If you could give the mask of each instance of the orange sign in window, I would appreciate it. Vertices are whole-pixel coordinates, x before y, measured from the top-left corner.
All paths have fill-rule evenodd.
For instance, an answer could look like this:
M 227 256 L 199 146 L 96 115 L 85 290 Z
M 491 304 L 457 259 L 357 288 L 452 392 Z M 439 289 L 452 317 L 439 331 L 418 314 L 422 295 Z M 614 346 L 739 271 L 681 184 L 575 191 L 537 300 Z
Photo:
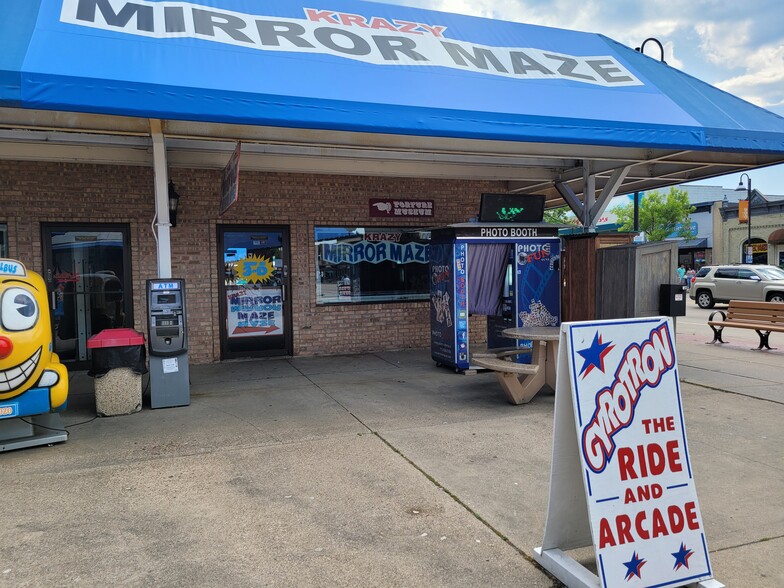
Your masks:
M 748 206 L 749 204 L 747 200 L 742 200 L 737 204 L 739 204 L 738 213 L 738 219 L 739 223 L 748 223 L 749 217 L 749 210 Z

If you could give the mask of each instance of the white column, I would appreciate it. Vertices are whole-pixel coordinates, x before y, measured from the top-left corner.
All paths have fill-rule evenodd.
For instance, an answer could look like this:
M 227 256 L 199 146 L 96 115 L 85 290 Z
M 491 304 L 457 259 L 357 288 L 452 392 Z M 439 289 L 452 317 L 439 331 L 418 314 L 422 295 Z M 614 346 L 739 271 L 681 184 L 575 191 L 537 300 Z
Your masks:
M 157 236 L 157 257 L 158 277 L 164 279 L 172 277 L 171 260 L 170 221 L 168 199 L 168 180 L 165 142 L 163 137 L 161 121 L 157 119 L 150 119 L 150 130 L 153 148 L 154 180 L 156 218 L 155 229 Z

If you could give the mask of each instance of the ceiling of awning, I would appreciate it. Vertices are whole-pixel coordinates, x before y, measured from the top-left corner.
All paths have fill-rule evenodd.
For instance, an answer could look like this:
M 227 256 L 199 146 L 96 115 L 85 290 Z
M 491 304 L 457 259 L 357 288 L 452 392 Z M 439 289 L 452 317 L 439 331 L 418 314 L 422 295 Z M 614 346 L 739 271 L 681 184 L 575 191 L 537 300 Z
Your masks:
M 243 140 L 243 168 L 275 171 L 502 180 L 510 191 L 547 194 L 549 206 L 588 191 L 592 200 L 608 190 L 622 195 L 784 162 L 784 119 L 730 95 L 603 36 L 381 4 L 336 0 L 325 10 L 313 10 L 297 1 L 203 0 L 176 3 L 141 0 L 5 0 L 0 7 L 0 32 L 11 49 L 0 56 L 0 158 L 151 164 L 149 119 L 162 119 L 169 166 L 223 167 L 237 140 Z

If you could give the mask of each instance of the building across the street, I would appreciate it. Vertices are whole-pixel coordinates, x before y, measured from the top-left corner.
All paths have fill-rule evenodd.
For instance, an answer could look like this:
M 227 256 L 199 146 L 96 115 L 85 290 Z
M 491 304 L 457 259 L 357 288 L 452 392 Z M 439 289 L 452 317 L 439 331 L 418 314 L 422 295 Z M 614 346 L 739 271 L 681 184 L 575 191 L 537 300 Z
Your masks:
M 146 331 L 145 283 L 149 278 L 183 278 L 186 284 L 190 361 L 200 363 L 253 356 L 334 354 L 426 346 L 430 339 L 429 237 L 432 228 L 476 218 L 483 193 L 542 194 L 548 207 L 567 203 L 587 227 L 595 227 L 612 197 L 784 162 L 784 121 L 777 117 L 604 36 L 372 3 L 337 1 L 318 11 L 294 0 L 222 0 L 167 3 L 138 0 L 5 0 L 0 6 L 0 228 L 2 256 L 18 259 L 44 275 L 52 308 L 55 350 L 69 366 L 88 366 L 87 338 L 105 328 L 132 327 Z M 782 254 L 782 235 L 763 228 L 761 206 L 773 213 L 778 205 L 758 194 L 752 206 L 753 235 L 768 242 L 768 257 Z M 721 253 L 734 260 L 743 229 L 730 231 Z

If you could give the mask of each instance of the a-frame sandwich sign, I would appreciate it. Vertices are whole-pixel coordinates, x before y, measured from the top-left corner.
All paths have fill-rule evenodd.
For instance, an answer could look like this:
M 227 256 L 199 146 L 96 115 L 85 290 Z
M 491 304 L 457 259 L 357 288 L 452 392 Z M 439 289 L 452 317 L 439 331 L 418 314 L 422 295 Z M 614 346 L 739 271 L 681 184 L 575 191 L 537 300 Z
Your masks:
M 683 418 L 672 320 L 664 316 L 596 322 L 565 323 L 561 326 L 555 405 L 553 450 L 549 502 L 543 545 L 535 550 L 537 561 L 570 588 L 659 587 L 696 586 L 703 588 L 723 588 L 712 576 L 706 539 L 699 508 Z M 567 555 L 567 550 L 594 545 L 596 574 Z

